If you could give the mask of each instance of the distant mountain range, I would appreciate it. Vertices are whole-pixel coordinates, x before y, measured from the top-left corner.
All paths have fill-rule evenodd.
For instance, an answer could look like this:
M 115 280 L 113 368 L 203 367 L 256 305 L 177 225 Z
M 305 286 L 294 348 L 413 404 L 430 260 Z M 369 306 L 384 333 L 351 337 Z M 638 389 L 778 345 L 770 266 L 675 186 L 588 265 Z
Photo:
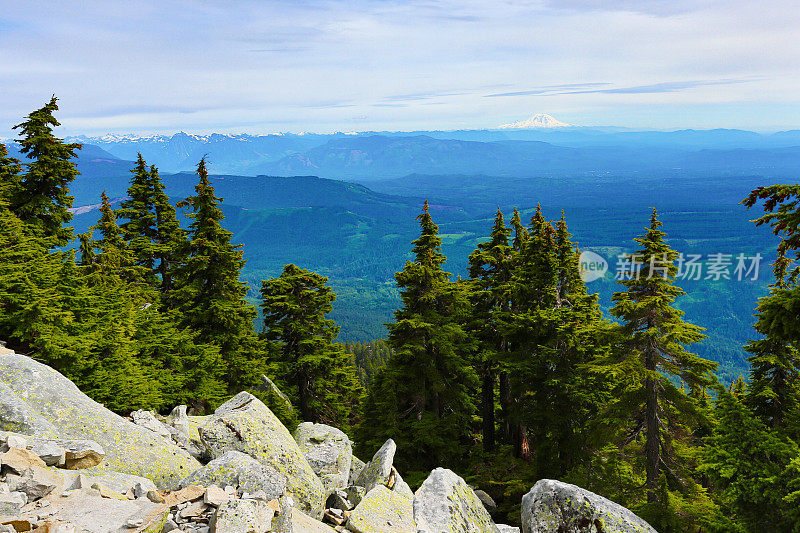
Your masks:
M 525 127 L 526 123 L 547 123 L 547 119 L 536 116 L 506 129 L 402 132 L 362 132 L 353 134 L 195 135 L 180 133 L 169 136 L 134 137 L 130 136 L 77 137 L 69 140 L 85 143 L 87 149 L 96 151 L 97 158 L 133 160 L 140 151 L 147 161 L 158 166 L 162 172 L 192 171 L 201 157 L 206 157 L 212 171 L 221 174 L 289 176 L 299 174 L 311 174 L 326 178 L 368 181 L 397 178 L 409 174 L 485 174 L 508 177 L 635 175 L 683 175 L 687 174 L 791 176 L 800 174 L 800 130 L 766 134 L 738 130 L 627 131 L 611 128 L 561 127 Z

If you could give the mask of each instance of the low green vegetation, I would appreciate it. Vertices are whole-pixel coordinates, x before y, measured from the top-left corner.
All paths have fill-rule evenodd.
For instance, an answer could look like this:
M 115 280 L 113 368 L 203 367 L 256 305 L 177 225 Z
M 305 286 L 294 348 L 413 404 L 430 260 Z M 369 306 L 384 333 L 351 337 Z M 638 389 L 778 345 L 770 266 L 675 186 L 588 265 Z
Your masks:
M 242 389 L 256 393 L 290 426 L 302 420 L 337 425 L 355 438 L 358 454 L 366 458 L 390 436 L 399 443 L 396 463 L 413 486 L 436 466 L 447 466 L 490 493 L 499 504 L 499 520 L 516 523 L 521 495 L 540 478 L 556 478 L 581 485 L 634 510 L 660 531 L 800 531 L 800 323 L 800 266 L 800 184 L 757 188 L 743 203 L 765 211 L 756 224 L 771 226 L 779 241 L 770 294 L 759 300 L 753 339 L 748 345 L 750 376 L 725 388 L 715 375 L 716 364 L 698 354 L 706 341 L 703 329 L 687 320 L 681 308 L 686 295 L 678 285 L 677 254 L 655 209 L 634 244 L 641 261 L 628 257 L 624 277 L 612 286 L 610 321 L 580 276 L 579 254 L 564 216 L 551 222 L 541 208 L 513 213 L 508 225 L 500 208 L 463 259 L 470 275 L 460 280 L 444 270 L 443 239 L 428 202 L 417 216 L 418 232 L 402 269 L 394 275 L 401 305 L 388 320 L 388 339 L 341 345 L 331 313 L 336 296 L 326 277 L 289 263 L 278 276 L 262 279 L 257 309 L 241 276 L 245 264 L 242 247 L 234 245 L 221 204 L 202 159 L 198 162 L 194 192 L 176 206 L 187 211 L 192 223 L 182 230 L 157 170 L 138 157 L 124 201 L 116 211 L 105 193 L 101 195 L 100 218 L 90 231 L 80 234 L 71 252 L 69 184 L 78 173 L 71 158 L 76 147 L 53 136 L 55 98 L 18 126 L 27 162 L 0 152 L 0 340 L 60 371 L 94 398 L 121 414 L 140 408 L 166 411 L 180 402 L 203 414 Z M 266 374 L 287 394 L 293 408 L 261 378 Z M 451 241 L 465 234 L 446 230 Z

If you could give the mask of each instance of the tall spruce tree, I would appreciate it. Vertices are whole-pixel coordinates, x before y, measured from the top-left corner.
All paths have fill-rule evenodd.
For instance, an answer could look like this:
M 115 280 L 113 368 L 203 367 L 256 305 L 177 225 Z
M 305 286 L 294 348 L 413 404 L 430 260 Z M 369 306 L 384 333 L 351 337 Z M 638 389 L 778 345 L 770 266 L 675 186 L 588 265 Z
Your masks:
M 671 306 L 685 292 L 674 285 L 677 253 L 664 240 L 665 234 L 654 208 L 646 234 L 634 239 L 642 248 L 629 257 L 629 275 L 619 281 L 627 290 L 613 294 L 611 313 L 622 321 L 620 349 L 609 364 L 613 375 L 625 377 L 619 395 L 619 408 L 633 414 L 635 421 L 634 434 L 644 431 L 644 443 L 647 500 L 655 504 L 662 498 L 662 473 L 673 486 L 680 486 L 682 481 L 681 465 L 672 445 L 674 435 L 681 433 L 679 425 L 702 415 L 695 401 L 671 380 L 678 378 L 691 389 L 708 387 L 716 381 L 711 373 L 717 365 L 689 352 L 685 347 L 703 340 L 702 328 L 683 321 L 683 312 Z
M 765 214 L 754 221 L 758 225 L 770 225 L 775 235 L 780 237 L 776 260 L 773 266 L 774 279 L 768 296 L 759 299 L 755 329 L 762 337 L 752 341 L 744 348 L 752 354 L 748 359 L 751 365 L 750 380 L 746 402 L 764 423 L 796 439 L 800 438 L 800 322 L 797 317 L 800 310 L 800 267 L 790 268 L 800 257 L 800 185 L 776 185 L 755 189 L 743 202 L 749 209 L 761 201 Z
M 253 325 L 256 315 L 256 309 L 246 302 L 247 287 L 238 277 L 245 262 L 240 247 L 231 244 L 232 233 L 224 229 L 221 224 L 224 216 L 219 206 L 221 199 L 216 196 L 207 171 L 204 158 L 198 164 L 197 172 L 199 180 L 195 188 L 197 194 L 178 204 L 192 209 L 188 215 L 192 220 L 189 230 L 188 259 L 176 272 L 176 287 L 170 298 L 182 316 L 180 325 L 196 332 L 198 342 L 218 347 L 226 366 L 225 377 L 230 392 L 238 392 L 244 388 L 258 386 L 263 360 L 262 344 L 254 333 Z
M 469 306 L 463 285 L 450 282 L 448 273 L 441 269 L 446 257 L 441 252 L 441 239 L 426 202 L 422 212 L 417 218 L 421 227 L 421 236 L 414 241 L 413 257 L 395 277 L 401 294 L 402 306 L 395 314 L 395 322 L 388 324 L 390 346 L 396 352 L 376 378 L 365 404 L 364 421 L 361 425 L 361 442 L 365 450 L 381 445 L 388 438 L 394 438 L 398 444 L 397 462 L 408 470 L 428 471 L 435 466 L 457 464 L 465 454 L 470 420 L 474 411 L 473 392 L 477 385 L 477 379 L 468 359 L 471 341 L 461 325 Z
M 185 263 L 189 249 L 186 231 L 182 229 L 178 220 L 176 209 L 172 206 L 166 193 L 164 185 L 155 166 L 151 166 L 149 171 L 152 187 L 156 226 L 154 241 L 154 254 L 157 261 L 156 271 L 160 278 L 160 288 L 163 295 L 169 296 L 174 287 L 175 272 Z
M 336 295 L 326 284 L 327 278 L 291 264 L 285 266 L 280 276 L 262 282 L 261 294 L 264 323 L 263 337 L 275 345 L 274 366 L 280 381 L 288 385 L 303 420 L 348 428 L 355 420 L 359 401 L 363 391 L 358 381 L 357 374 L 343 345 L 334 343 L 340 329 L 326 315 L 331 312 Z
M 107 272 L 113 272 L 125 279 L 132 280 L 140 277 L 142 269 L 135 266 L 135 255 L 124 238 L 122 228 L 118 225 L 115 213 L 111 208 L 109 198 L 104 190 L 101 195 L 101 216 L 96 225 L 91 228 L 99 230 L 101 238 L 93 244 L 100 251 L 94 257 L 94 261 L 98 263 L 101 269 Z
M 151 174 L 140 152 L 134 167 L 131 171 L 132 175 L 127 192 L 127 199 L 123 201 L 117 211 L 117 215 L 126 220 L 120 225 L 132 253 L 136 256 L 136 264 L 144 268 L 149 273 L 155 270 L 155 260 L 153 246 L 153 241 L 156 236 L 156 217 L 154 208 L 155 200 Z
M 17 141 L 21 147 L 21 151 L 32 161 L 24 164 L 25 170 L 10 193 L 10 208 L 25 223 L 34 225 L 41 229 L 44 236 L 54 236 L 56 245 L 63 246 L 72 239 L 72 229 L 63 225 L 70 222 L 72 216 L 68 209 L 72 207 L 73 197 L 69 196 L 69 185 L 79 173 L 73 160 L 76 156 L 75 151 L 81 148 L 81 144 L 65 143 L 53 134 L 52 128 L 60 125 L 53 115 L 58 109 L 56 96 L 43 107 L 29 114 L 25 121 L 13 127 L 20 130 L 20 137 Z
M 511 310 L 510 287 L 512 272 L 512 260 L 514 251 L 509 242 L 511 230 L 505 225 L 502 212 L 498 208 L 488 242 L 478 244 L 476 249 L 469 257 L 469 272 L 471 283 L 471 292 L 470 297 L 473 307 L 468 326 L 469 330 L 475 332 L 480 340 L 475 365 L 481 384 L 480 412 L 482 420 L 483 447 L 485 452 L 492 452 L 495 447 L 495 386 L 497 379 L 497 366 L 502 354 L 508 351 L 507 326 Z

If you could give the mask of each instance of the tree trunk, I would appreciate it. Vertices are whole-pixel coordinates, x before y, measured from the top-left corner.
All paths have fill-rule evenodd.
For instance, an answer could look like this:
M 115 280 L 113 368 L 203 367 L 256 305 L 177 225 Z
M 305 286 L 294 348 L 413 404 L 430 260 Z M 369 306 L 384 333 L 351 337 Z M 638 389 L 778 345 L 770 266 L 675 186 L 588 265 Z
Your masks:
M 487 363 L 483 366 L 482 387 L 482 407 L 483 429 L 483 448 L 485 452 L 493 452 L 495 447 L 495 427 L 494 404 L 495 397 L 494 394 L 494 373 L 491 365 Z
M 657 378 L 648 377 L 645 381 L 646 405 L 646 441 L 645 445 L 646 465 L 646 484 L 648 503 L 658 502 L 658 494 L 659 476 L 661 456 L 660 427 L 658 397 L 658 382 Z M 656 372 L 655 354 L 649 351 L 645 355 L 645 368 L 652 372 Z
M 512 437 L 512 430 L 510 420 L 510 410 L 511 398 L 508 372 L 501 372 L 499 376 L 499 390 L 501 407 L 502 425 L 502 434 L 503 442 L 509 444 L 513 442 Z

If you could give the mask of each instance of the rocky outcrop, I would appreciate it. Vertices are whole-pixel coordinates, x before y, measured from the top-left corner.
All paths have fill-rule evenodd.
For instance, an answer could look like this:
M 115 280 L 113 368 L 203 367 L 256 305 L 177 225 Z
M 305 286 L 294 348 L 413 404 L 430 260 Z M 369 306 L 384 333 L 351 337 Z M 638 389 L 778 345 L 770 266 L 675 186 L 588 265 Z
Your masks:
M 364 487 L 365 491 L 368 492 L 377 485 L 388 485 L 392 469 L 393 460 L 396 452 L 396 444 L 392 439 L 388 439 L 375 454 L 371 460 L 364 466 L 359 475 L 352 484 L 357 486 Z
M 384 486 L 379 484 L 369 491 L 350 515 L 346 525 L 347 529 L 355 533 L 416 533 L 417 529 L 414 520 L 414 514 L 412 501 L 391 490 Z
M 413 516 L 419 533 L 436 533 L 444 531 L 455 533 L 499 533 L 499 529 L 496 527 L 481 501 L 463 479 L 450 470 L 437 467 L 427 478 L 415 494 L 413 502 Z
M 105 457 L 100 465 L 103 469 L 137 475 L 149 478 L 159 487 L 168 488 L 190 473 L 199 468 L 200 464 L 184 450 L 148 430 L 120 417 L 85 395 L 70 381 L 53 369 L 24 356 L 16 354 L 0 355 L 0 381 L 14 394 L 10 401 L 6 395 L 0 393 L 0 420 L 5 420 L 3 413 L 11 411 L 19 413 L 24 411 L 29 420 L 27 428 L 36 436 L 53 436 L 53 428 L 58 437 L 70 439 L 89 439 L 100 445 L 105 452 Z M 20 401 L 24 402 L 23 411 L 20 411 Z M 35 429 L 44 427 L 46 431 L 41 432 Z M 42 420 L 48 424 L 42 427 Z
M 293 495 L 300 508 L 314 518 L 321 518 L 326 494 L 322 483 L 313 470 L 292 436 L 273 413 L 263 403 L 250 393 L 242 392 L 220 406 L 200 430 L 200 438 L 210 451 L 213 458 L 221 457 L 225 452 L 233 450 L 247 454 L 266 466 L 273 468 L 283 475 L 287 481 L 287 491 Z
M 231 450 L 219 457 L 185 478 L 178 484 L 181 488 L 193 485 L 209 486 L 210 485 L 231 486 L 241 493 L 247 493 L 254 494 L 259 491 L 263 491 L 269 500 L 278 499 L 286 493 L 287 479 L 275 469 L 263 464 L 246 454 Z
M 298 425 L 294 434 L 295 440 L 314 471 L 320 477 L 327 494 L 333 493 L 336 489 L 345 488 L 348 484 L 352 458 L 352 445 L 346 434 L 338 429 L 327 425 L 305 422 Z
M 609 533 L 656 533 L 655 529 L 628 509 L 594 493 L 574 485 L 554 480 L 544 479 L 537 482 L 523 498 L 521 516 L 523 533 L 547 533 L 555 531 L 566 533 L 583 533 L 590 531 Z

